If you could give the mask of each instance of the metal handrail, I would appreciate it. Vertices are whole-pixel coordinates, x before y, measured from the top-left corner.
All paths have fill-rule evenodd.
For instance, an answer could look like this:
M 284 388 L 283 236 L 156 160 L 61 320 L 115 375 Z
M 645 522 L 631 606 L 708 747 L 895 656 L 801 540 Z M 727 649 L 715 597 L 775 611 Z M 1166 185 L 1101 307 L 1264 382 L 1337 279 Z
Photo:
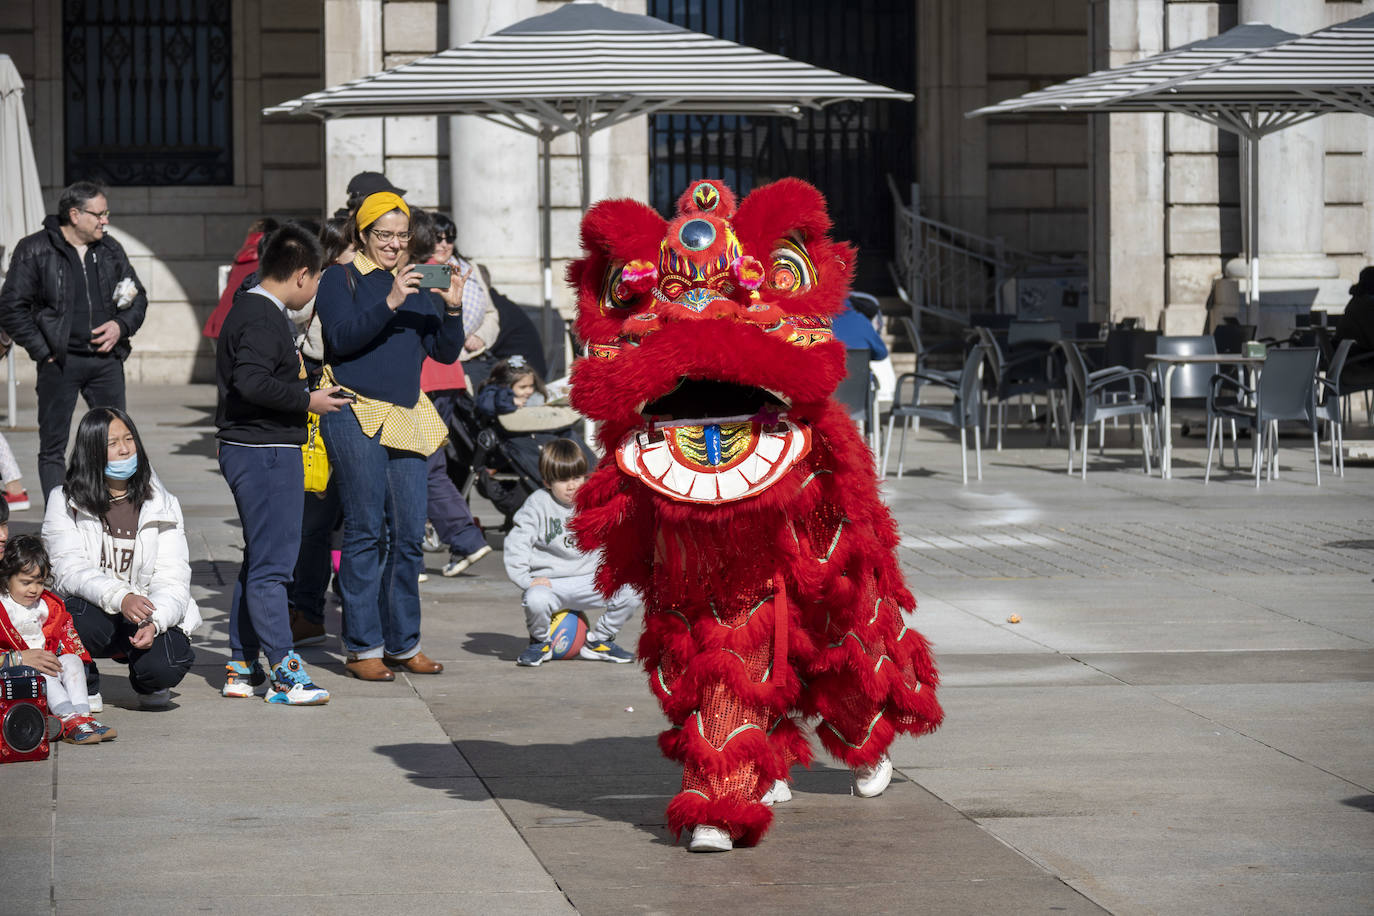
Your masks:
M 918 188 L 913 184 L 911 204 L 905 203 L 890 173 L 887 179 L 893 202 L 895 256 L 888 266 L 900 297 L 911 306 L 915 315 L 925 312 L 967 326 L 973 312 L 997 311 L 997 294 L 1003 281 L 1032 264 L 1048 264 L 1050 259 L 1005 245 L 1001 238 L 990 238 L 920 215 Z

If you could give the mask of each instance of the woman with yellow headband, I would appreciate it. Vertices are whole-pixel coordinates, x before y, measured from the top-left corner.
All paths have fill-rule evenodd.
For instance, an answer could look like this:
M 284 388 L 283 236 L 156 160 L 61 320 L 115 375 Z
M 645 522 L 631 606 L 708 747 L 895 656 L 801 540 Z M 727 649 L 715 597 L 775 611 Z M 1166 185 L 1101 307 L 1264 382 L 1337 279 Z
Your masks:
M 357 251 L 351 263 L 328 268 L 321 279 L 316 306 L 326 346 L 325 380 L 357 395 L 352 405 L 320 419 L 342 505 L 344 525 L 339 587 L 346 610 L 342 633 L 349 675 L 366 680 L 393 681 L 392 665 L 417 674 L 438 674 L 443 666 L 420 651 L 421 612 L 418 591 L 426 510 L 427 459 L 443 442 L 448 430 L 420 389 L 420 367 L 426 355 L 443 364 L 457 361 L 463 345 L 462 292 L 467 277 L 452 273 L 447 289 L 420 290 L 421 275 L 403 257 L 409 238 L 409 207 L 399 195 L 383 191 L 366 197 L 357 209 L 350 232 Z

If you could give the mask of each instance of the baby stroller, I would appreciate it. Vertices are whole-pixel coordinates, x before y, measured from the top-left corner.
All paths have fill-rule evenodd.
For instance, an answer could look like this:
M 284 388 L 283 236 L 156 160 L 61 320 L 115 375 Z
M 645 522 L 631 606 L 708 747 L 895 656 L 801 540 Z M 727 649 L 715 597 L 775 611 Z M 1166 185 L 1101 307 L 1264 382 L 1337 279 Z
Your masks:
M 449 473 L 459 491 L 467 498 L 474 488 L 500 511 L 504 518 L 502 530 L 509 530 L 513 516 L 529 495 L 544 486 L 539 471 L 539 452 L 545 442 L 560 437 L 575 440 L 588 457 L 589 468 L 595 465 L 596 458 L 571 428 L 570 410 L 555 414 L 556 408 L 536 408 L 493 418 L 479 412 L 472 397 L 463 393 L 454 399 L 452 418 L 449 422 Z

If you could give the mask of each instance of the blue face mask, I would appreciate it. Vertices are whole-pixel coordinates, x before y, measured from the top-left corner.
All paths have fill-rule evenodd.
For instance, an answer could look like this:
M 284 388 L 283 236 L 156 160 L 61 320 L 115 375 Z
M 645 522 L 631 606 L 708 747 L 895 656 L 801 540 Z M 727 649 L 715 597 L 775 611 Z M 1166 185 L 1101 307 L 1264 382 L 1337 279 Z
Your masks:
M 118 480 L 127 480 L 135 473 L 138 467 L 138 454 L 135 453 L 124 459 L 107 463 L 104 473 L 105 477 Z

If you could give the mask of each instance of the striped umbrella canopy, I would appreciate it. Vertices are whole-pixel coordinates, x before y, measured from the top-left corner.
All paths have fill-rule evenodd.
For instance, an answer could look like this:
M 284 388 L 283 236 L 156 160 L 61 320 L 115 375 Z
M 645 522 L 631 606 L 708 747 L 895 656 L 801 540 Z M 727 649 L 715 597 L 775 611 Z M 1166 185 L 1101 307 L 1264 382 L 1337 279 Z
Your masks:
M 1253 53 L 1240 56 L 1132 93 L 1128 101 L 1163 105 L 1201 117 L 1227 112 L 1275 111 L 1285 104 L 1294 110 L 1303 108 L 1316 113 L 1346 111 L 1374 116 L 1374 12 Z
M 1192 75 L 1295 38 L 1295 34 L 1260 23 L 1246 23 L 1215 36 L 1194 42 L 1114 68 L 1101 70 L 969 112 L 965 117 L 1043 112 L 1160 112 L 1159 104 L 1138 95 L 1161 85 L 1173 84 Z
M 618 12 L 589 0 L 574 0 L 553 12 L 529 18 L 477 40 L 377 73 L 264 109 L 264 114 L 307 114 L 323 117 L 473 114 L 539 138 L 542 152 L 542 210 L 546 305 L 551 299 L 548 144 L 560 134 L 575 133 L 579 139 L 582 208 L 589 207 L 589 138 L 592 133 L 637 116 L 653 113 L 767 114 L 799 117 L 801 108 L 818 109 L 837 101 L 871 99 L 911 101 L 912 95 L 671 24 L 653 17 Z
M 1258 296 L 1258 142 L 1263 136 L 1339 109 L 1333 102 L 1297 93 L 1275 84 L 1264 92 L 1253 93 L 1244 101 L 1200 94 L 1183 96 L 1199 77 L 1288 46 L 1299 36 L 1261 23 L 1246 23 L 1216 35 L 1111 69 L 1103 70 L 976 110 L 965 116 L 1043 112 L 1118 113 L 1183 113 L 1242 137 L 1242 236 L 1248 268 L 1247 299 L 1252 315 Z

